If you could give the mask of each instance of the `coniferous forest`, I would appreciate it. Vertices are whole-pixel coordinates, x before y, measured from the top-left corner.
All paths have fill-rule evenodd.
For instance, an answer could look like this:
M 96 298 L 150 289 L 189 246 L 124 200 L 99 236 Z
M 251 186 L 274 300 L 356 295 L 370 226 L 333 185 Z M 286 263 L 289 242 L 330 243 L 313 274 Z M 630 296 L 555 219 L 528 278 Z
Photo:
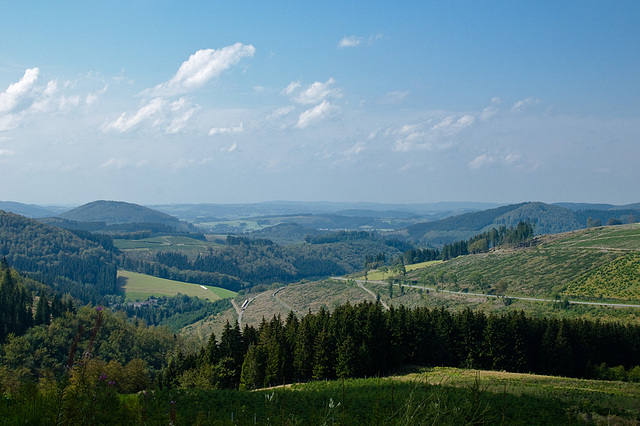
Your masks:
M 251 389 L 273 386 L 285 383 L 385 375 L 404 365 L 443 366 L 541 374 L 583 378 L 600 378 L 603 365 L 620 366 L 633 373 L 634 380 L 640 380 L 640 327 L 594 321 L 533 318 L 521 312 L 495 315 L 467 310 L 453 313 L 443 308 L 436 309 L 422 308 L 409 309 L 402 306 L 385 310 L 380 303 L 364 303 L 353 306 L 349 304 L 343 305 L 330 312 L 322 310 L 299 319 L 292 313 L 284 320 L 278 317 L 263 321 L 258 328 L 245 326 L 243 330 L 227 323 L 219 342 L 214 334 L 200 351 L 189 355 L 181 353 L 170 361 L 158 384 L 168 387 L 192 387 L 196 386 Z

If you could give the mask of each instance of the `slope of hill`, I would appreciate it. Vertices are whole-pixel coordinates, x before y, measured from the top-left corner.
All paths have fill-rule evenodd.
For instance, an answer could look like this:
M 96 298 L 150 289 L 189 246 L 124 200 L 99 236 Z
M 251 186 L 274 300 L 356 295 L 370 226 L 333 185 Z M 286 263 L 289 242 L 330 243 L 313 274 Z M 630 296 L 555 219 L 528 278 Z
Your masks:
M 116 293 L 116 262 L 112 252 L 113 244 L 111 240 L 103 236 L 92 235 L 86 232 L 76 233 L 59 228 L 45 225 L 35 220 L 14 214 L 0 211 L 0 255 L 5 257 L 11 267 L 30 274 L 46 284 L 50 285 L 61 294 L 68 293 L 86 302 L 92 301 L 96 304 L 104 295 Z
M 0 210 L 2 210 L 13 213 L 32 218 L 38 218 L 51 216 L 56 215 L 54 211 L 32 204 L 26 204 L 8 201 L 0 201 Z
M 506 294 L 514 296 L 543 296 L 550 299 L 556 295 L 578 296 L 584 300 L 594 300 L 602 297 L 616 301 L 640 301 L 640 286 L 638 277 L 640 268 L 640 224 L 627 225 L 596 228 L 540 237 L 534 248 L 514 250 L 499 250 L 483 254 L 463 256 L 408 273 L 409 280 L 432 287 L 439 284 L 444 289 L 473 293 L 496 294 Z
M 493 228 L 516 226 L 519 221 L 529 221 L 535 224 L 535 231 L 537 235 L 562 233 L 587 227 L 588 218 L 597 219 L 604 225 L 612 218 L 621 223 L 627 223 L 635 217 L 640 218 L 640 210 L 627 209 L 623 210 L 615 209 L 604 210 L 595 208 L 590 210 L 575 210 L 557 205 L 552 205 L 539 202 L 529 202 L 495 208 L 478 212 L 472 212 L 431 222 L 420 223 L 407 227 L 404 233 L 410 240 L 433 245 L 441 245 L 468 238 Z
M 161 224 L 180 231 L 188 231 L 192 229 L 191 225 L 172 216 L 140 205 L 118 201 L 107 201 L 102 200 L 89 203 L 58 215 L 59 218 L 80 222 L 102 222 L 108 225 L 121 224 L 141 223 L 152 224 Z

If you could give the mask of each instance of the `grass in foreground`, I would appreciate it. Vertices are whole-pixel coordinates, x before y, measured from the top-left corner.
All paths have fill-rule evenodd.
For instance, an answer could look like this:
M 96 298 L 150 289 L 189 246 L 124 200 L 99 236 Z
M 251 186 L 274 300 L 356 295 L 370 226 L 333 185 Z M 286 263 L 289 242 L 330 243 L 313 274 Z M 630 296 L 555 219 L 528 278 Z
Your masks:
M 55 392 L 47 392 L 32 387 L 17 395 L 6 395 L 0 402 L 0 415 L 7 424 L 22 424 L 31 420 L 35 424 L 72 419 L 90 419 L 91 424 L 107 424 L 242 425 L 249 424 L 328 425 L 374 424 L 395 425 L 440 424 L 444 425 L 483 424 L 535 425 L 540 424 L 636 424 L 640 414 L 640 384 L 592 381 L 565 378 L 446 368 L 432 368 L 392 377 L 311 382 L 255 391 L 185 389 L 181 390 L 160 390 L 117 397 L 109 387 L 98 383 L 92 393 L 75 395 L 73 399 Z
M 217 287 L 207 286 L 170 280 L 122 270 L 118 270 L 118 279 L 119 283 L 123 283 L 122 288 L 126 295 L 126 301 L 144 300 L 150 296 L 174 296 L 179 293 L 191 296 L 195 296 L 208 299 L 212 301 L 228 298 L 232 298 L 236 296 L 235 292 Z

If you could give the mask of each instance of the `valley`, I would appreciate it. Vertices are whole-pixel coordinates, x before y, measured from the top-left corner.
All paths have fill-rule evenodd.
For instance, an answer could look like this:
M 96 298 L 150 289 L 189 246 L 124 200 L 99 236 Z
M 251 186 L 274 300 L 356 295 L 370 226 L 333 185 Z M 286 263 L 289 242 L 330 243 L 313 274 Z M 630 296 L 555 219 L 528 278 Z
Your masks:
M 164 397 L 181 402 L 177 412 L 184 421 L 203 414 L 188 407 L 205 403 L 186 391 L 196 389 L 214 398 L 235 388 L 229 398 L 243 398 L 248 389 L 263 389 L 264 398 L 300 398 L 313 406 L 304 389 L 316 389 L 325 380 L 343 379 L 325 384 L 339 393 L 328 397 L 349 407 L 340 413 L 346 419 L 372 419 L 372 409 L 394 424 L 407 417 L 456 419 L 448 404 L 462 404 L 465 418 L 498 419 L 501 415 L 516 422 L 524 416 L 513 404 L 546 405 L 548 398 L 570 381 L 577 391 L 540 415 L 541 420 L 561 409 L 569 419 L 627 419 L 637 415 L 634 407 L 622 408 L 628 399 L 602 391 L 612 379 L 620 381 L 631 395 L 638 391 L 640 357 L 631 343 L 640 337 L 640 223 L 584 227 L 546 234 L 539 229 L 562 229 L 572 209 L 531 203 L 499 207 L 421 222 L 426 216 L 410 217 L 387 209 L 379 213 L 387 228 L 370 227 L 372 211 L 349 210 L 349 215 L 368 214 L 368 222 L 329 211 L 282 216 L 226 219 L 259 226 L 239 232 L 211 233 L 197 221 L 185 224 L 127 203 L 113 203 L 101 213 L 97 203 L 78 210 L 82 216 L 65 215 L 36 220 L 0 211 L 0 251 L 5 260 L 0 293 L 7 304 L 16 282 L 22 294 L 19 310 L 39 313 L 9 326 L 0 345 L 0 387 L 9 397 L 0 410 L 21 408 L 26 384 L 52 377 L 50 398 L 61 394 L 70 415 L 84 411 L 82 399 L 107 397 L 87 368 L 120 381 L 111 395 L 130 395 L 133 390 L 153 389 L 157 405 Z M 325 399 L 314 414 L 273 404 L 290 418 L 325 418 L 333 412 Z M 373 389 L 378 389 L 379 408 L 369 408 L 369 415 L 353 409 L 352 403 Z M 400 410 L 388 406 L 389 386 L 396 390 Z M 63 385 L 66 376 L 74 382 L 88 374 L 85 388 Z M 603 206 L 605 215 L 624 219 L 627 209 L 616 210 Z M 82 396 L 76 404 L 64 398 L 65 391 Z M 139 417 L 142 406 L 120 410 Z M 434 397 L 445 403 L 442 412 L 434 411 Z M 416 389 L 422 386 L 431 389 L 416 400 Z M 604 392 L 598 400 L 587 398 L 588 392 Z M 86 362 L 74 352 L 92 352 Z M 274 416 L 257 410 L 254 416 Z M 157 218 L 162 222 L 135 222 Z M 607 347 L 601 338 L 615 342 Z M 529 371 L 539 375 L 516 376 Z

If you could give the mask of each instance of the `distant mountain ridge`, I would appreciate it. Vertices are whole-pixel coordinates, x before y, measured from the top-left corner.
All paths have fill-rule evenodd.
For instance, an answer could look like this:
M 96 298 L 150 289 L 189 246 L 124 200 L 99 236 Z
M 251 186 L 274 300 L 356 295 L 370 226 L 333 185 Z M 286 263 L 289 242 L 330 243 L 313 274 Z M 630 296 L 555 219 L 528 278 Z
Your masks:
M 494 208 L 477 212 L 472 212 L 431 222 L 425 222 L 412 225 L 398 232 L 412 241 L 436 246 L 466 239 L 478 234 L 501 226 L 514 227 L 521 221 L 529 221 L 534 223 L 536 235 L 553 234 L 586 228 L 590 218 L 592 223 L 606 224 L 610 220 L 615 220 L 621 223 L 634 222 L 640 219 L 640 209 L 621 209 L 615 206 L 580 204 L 573 207 L 591 207 L 591 209 L 573 209 L 556 204 L 554 205 L 540 202 L 528 202 Z
M 16 202 L 8 201 L 0 201 L 0 210 L 2 210 L 23 216 L 31 218 L 40 218 L 44 217 L 53 216 L 56 214 L 53 210 L 50 210 L 41 206 L 30 204 L 25 204 Z

